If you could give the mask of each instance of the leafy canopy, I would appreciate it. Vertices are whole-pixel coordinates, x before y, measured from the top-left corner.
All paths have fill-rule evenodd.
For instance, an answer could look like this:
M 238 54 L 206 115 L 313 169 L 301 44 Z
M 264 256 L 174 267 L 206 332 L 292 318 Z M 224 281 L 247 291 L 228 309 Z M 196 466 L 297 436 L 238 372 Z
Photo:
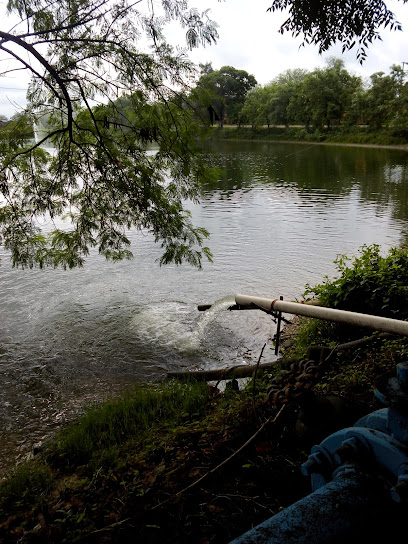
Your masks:
M 221 126 L 223 126 L 224 116 L 228 116 L 228 122 L 234 123 L 238 121 L 240 111 L 244 103 L 247 94 L 257 83 L 255 77 L 249 74 L 244 70 L 240 70 L 230 66 L 225 66 L 215 71 L 208 67 L 204 66 L 203 74 L 199 80 L 197 90 L 204 93 L 219 117 L 221 122 Z
M 91 248 L 96 246 L 107 259 L 130 258 L 128 230 L 134 228 L 152 233 L 165 250 L 160 263 L 186 261 L 199 267 L 203 256 L 211 257 L 208 248 L 200 247 L 208 234 L 204 229 L 194 227 L 182 204 L 184 199 L 198 199 L 201 181 L 212 175 L 199 148 L 198 139 L 206 128 L 189 100 L 188 84 L 195 72 L 183 49 L 172 49 L 164 37 L 165 24 L 175 20 L 184 28 L 189 48 L 212 43 L 217 39 L 217 28 L 208 15 L 189 8 L 187 0 L 163 0 L 159 2 L 114 0 L 9 0 L 8 10 L 19 16 L 20 22 L 7 32 L 0 31 L 0 51 L 15 63 L 4 75 L 17 70 L 27 70 L 31 76 L 27 108 L 13 122 L 13 130 L 0 129 L 0 225 L 4 245 L 11 253 L 13 265 L 26 267 L 51 265 L 71 268 L 82 265 Z M 44 127 L 37 142 L 30 139 L 33 128 Z M 158 151 L 152 152 L 146 148 L 152 143 Z M 41 231 L 39 224 L 45 220 L 47 227 Z
M 351 49 L 357 44 L 357 57 L 362 63 L 367 55 L 366 50 L 369 44 L 380 37 L 379 28 L 388 28 L 392 30 L 401 30 L 401 26 L 383 0 L 273 0 L 269 12 L 288 10 L 290 15 L 281 26 L 280 30 L 281 34 L 289 30 L 295 38 L 303 33 L 304 39 L 303 44 L 311 44 L 318 45 L 320 53 L 326 51 L 338 41 L 343 44 L 343 52 Z

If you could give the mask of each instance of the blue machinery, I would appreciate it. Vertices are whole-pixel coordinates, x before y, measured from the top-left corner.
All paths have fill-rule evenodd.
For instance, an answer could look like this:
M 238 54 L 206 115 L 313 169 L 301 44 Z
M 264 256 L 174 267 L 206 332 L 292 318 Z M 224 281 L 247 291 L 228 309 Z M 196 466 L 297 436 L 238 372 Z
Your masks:
M 300 467 L 303 474 L 311 477 L 312 493 L 235 540 L 230 544 L 316 544 L 339 543 L 384 541 L 395 542 L 390 534 L 398 523 L 405 522 L 408 509 L 408 363 L 397 364 L 397 377 L 389 379 L 380 390 L 375 391 L 376 396 L 387 407 L 374 412 L 357 421 L 354 426 L 336 432 L 312 448 L 308 460 Z
M 300 467 L 303 474 L 311 477 L 312 493 L 236 539 L 229 544 L 335 544 L 387 542 L 401 541 L 400 530 L 405 533 L 408 514 L 408 363 L 397 364 L 397 376 L 390 379 L 374 392 L 385 407 L 358 420 L 354 426 L 336 432 L 312 448 L 308 460 Z M 236 294 L 236 305 L 230 309 L 260 309 L 270 313 L 274 311 L 292 313 L 391 332 L 408 336 L 408 322 L 400 321 L 289 302 L 278 299 L 273 300 Z

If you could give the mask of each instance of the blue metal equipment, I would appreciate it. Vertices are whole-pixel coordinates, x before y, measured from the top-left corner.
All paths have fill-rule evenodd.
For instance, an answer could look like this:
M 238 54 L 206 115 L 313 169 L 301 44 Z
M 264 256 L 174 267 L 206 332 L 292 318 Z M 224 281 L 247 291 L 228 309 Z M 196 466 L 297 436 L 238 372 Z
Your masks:
M 386 407 L 370 414 L 357 421 L 354 426 L 336 432 L 312 448 L 310 456 L 301 468 L 303 474 L 311 477 L 312 493 L 268 520 L 234 540 L 231 544 L 325 544 L 359 542 L 379 542 L 386 538 L 388 542 L 393 542 L 391 534 L 398 524 L 402 527 L 408 513 L 408 363 L 397 364 L 397 377 L 389 379 L 381 389 L 375 391 L 376 396 Z

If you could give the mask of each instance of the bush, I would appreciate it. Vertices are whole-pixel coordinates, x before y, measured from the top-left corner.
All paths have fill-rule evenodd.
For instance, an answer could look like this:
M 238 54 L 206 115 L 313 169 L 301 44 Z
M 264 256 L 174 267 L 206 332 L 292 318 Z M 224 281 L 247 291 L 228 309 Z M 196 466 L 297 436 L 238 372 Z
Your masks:
M 33 463 L 26 462 L 25 464 L 19 465 L 11 476 L 0 484 L 0 514 L 8 509 L 13 508 L 17 509 L 32 506 L 37 508 L 41 508 L 41 504 L 43 499 L 49 490 L 52 482 L 52 477 L 50 469 L 46 466 L 37 465 Z
M 305 295 L 313 294 L 326 306 L 339 309 L 400 319 L 408 319 L 408 253 L 401 249 L 394 248 L 389 250 L 388 254 L 383 258 L 380 254 L 380 249 L 378 245 L 364 246 L 360 250 L 360 256 L 351 259 L 344 255 L 339 256 L 335 261 L 340 275 L 332 280 L 327 277 L 323 283 L 312 287 L 307 285 Z

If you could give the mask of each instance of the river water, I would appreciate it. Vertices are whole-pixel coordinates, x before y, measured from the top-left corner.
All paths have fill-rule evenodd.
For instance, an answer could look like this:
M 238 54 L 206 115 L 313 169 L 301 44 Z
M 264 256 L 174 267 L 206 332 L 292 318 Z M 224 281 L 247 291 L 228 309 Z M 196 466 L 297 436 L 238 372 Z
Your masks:
M 189 205 L 195 224 L 205 227 L 211 232 L 210 244 L 215 263 L 205 263 L 201 271 L 184 266 L 159 267 L 155 261 L 160 255 L 160 249 L 146 233 L 131 233 L 134 260 L 111 264 L 92 252 L 83 270 L 12 270 L 6 252 L 0 247 L 0 475 L 39 442 L 52 434 L 60 425 L 76 416 L 87 404 L 118 393 L 134 381 L 158 379 L 169 370 L 218 367 L 256 362 L 264 342 L 269 341 L 275 330 L 271 318 L 259 312 L 228 312 L 236 292 L 276 298 L 281 295 L 289 299 L 301 296 L 306 283 L 314 284 L 335 273 L 333 261 L 338 253 L 355 253 L 362 244 L 379 243 L 384 250 L 405 242 L 408 213 L 408 154 L 400 151 L 291 144 L 217 142 L 217 160 L 225 174 L 212 186 L 204 187 L 200 205 Z M 200 314 L 196 308 L 199 303 L 216 303 L 210 311 Z M 265 360 L 274 360 L 272 345 L 265 352 Z

